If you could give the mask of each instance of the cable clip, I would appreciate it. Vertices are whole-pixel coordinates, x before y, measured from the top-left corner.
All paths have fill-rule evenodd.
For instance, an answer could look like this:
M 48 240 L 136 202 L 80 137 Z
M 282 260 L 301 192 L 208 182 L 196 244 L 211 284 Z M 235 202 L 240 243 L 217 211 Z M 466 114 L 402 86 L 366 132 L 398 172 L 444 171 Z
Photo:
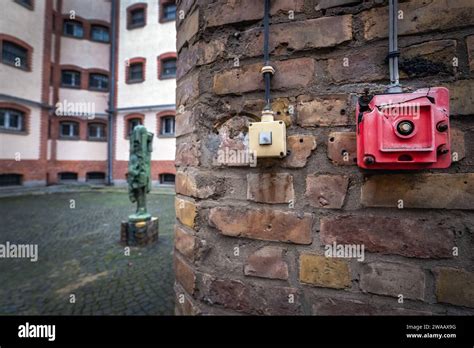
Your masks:
M 263 74 L 267 73 L 271 73 L 272 76 L 273 74 L 274 76 L 275 70 L 272 66 L 268 65 L 262 67 L 261 72 Z

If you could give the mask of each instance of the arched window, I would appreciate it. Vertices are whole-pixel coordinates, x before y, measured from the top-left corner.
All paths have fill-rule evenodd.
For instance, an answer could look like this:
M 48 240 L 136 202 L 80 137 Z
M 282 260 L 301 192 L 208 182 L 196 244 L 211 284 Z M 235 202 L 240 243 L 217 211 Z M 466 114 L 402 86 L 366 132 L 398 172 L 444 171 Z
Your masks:
M 133 118 L 128 120 L 128 130 L 127 134 L 130 135 L 135 127 L 142 124 L 142 120 L 139 118 Z
M 144 80 L 143 67 L 143 63 L 139 62 L 135 63 L 130 64 L 129 70 L 128 81 L 129 83 L 140 82 Z
M 83 24 L 80 22 L 72 20 L 64 20 L 63 25 L 63 35 L 78 38 L 83 38 L 84 36 L 84 31 Z
M 60 122 L 60 137 L 63 138 L 67 139 L 68 138 L 73 139 L 77 139 L 79 136 L 79 124 L 78 122 L 70 121 L 62 121 L 64 122 Z
M 62 172 L 58 173 L 58 180 L 60 183 L 64 183 L 75 182 L 78 180 L 78 176 L 77 173 L 71 172 Z
M 92 41 L 105 42 L 109 42 L 110 40 L 109 28 L 105 26 L 101 25 L 92 25 L 91 28 L 91 32 L 90 36 Z
M 61 77 L 61 83 L 62 87 L 76 88 L 80 88 L 81 86 L 81 72 L 73 70 L 62 70 Z
M 162 135 L 166 135 L 171 136 L 175 134 L 175 117 L 173 116 L 163 116 L 165 117 L 161 117 L 161 130 L 160 134 Z
M 106 91 L 108 90 L 109 84 L 109 79 L 107 75 L 98 73 L 90 73 L 89 76 L 89 89 L 95 90 Z
M 96 183 L 103 183 L 105 180 L 105 173 L 101 172 L 89 172 L 87 173 L 86 174 L 86 180 L 87 182 Z
M 106 134 L 106 125 L 102 123 L 89 123 L 88 126 L 88 139 L 91 140 L 95 140 L 102 141 L 106 140 L 107 135 Z
M 0 187 L 7 186 L 13 186 L 22 185 L 23 178 L 22 175 L 18 174 L 0 174 Z
M 177 61 L 176 59 L 177 57 L 175 52 L 168 52 L 161 54 L 158 58 L 158 78 L 161 79 L 165 79 L 176 78 L 177 70 Z
M 26 70 L 30 68 L 29 63 L 29 54 L 28 49 L 24 47 L 5 39 L 2 43 L 2 62 L 7 64 Z
M 21 132 L 25 131 L 26 127 L 25 117 L 25 113 L 19 110 L 8 108 L 0 108 L 0 129 L 5 131 L 14 132 Z
M 132 29 L 142 27 L 146 25 L 147 15 L 146 11 L 147 9 L 147 4 L 145 3 L 137 3 L 127 8 L 127 29 Z
M 174 185 L 175 183 L 175 175 L 173 174 L 163 173 L 165 174 L 160 174 L 160 184 L 165 185 Z
M 161 23 L 175 20 L 176 18 L 176 1 L 174 0 L 160 0 L 160 21 Z

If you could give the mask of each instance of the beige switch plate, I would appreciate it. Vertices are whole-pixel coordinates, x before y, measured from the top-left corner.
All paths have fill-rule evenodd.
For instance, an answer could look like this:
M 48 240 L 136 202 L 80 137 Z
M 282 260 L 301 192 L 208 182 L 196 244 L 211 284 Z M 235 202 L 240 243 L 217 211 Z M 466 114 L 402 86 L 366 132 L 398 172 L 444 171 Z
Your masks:
M 287 153 L 286 132 L 286 124 L 282 121 L 269 121 L 267 122 L 255 122 L 249 124 L 249 148 L 250 152 L 256 154 L 256 158 L 271 157 L 285 157 Z M 259 136 L 260 132 L 271 132 L 272 136 L 272 145 L 259 145 Z

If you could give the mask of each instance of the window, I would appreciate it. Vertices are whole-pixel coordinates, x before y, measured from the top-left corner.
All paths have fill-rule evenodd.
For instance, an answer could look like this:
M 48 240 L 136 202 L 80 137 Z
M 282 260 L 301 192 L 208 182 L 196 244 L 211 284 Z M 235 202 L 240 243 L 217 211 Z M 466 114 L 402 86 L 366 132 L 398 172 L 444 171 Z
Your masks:
M 173 174 L 160 174 L 160 184 L 169 185 L 174 185 L 175 183 L 175 175 Z
M 21 46 L 9 41 L 3 41 L 2 46 L 2 61 L 7 64 L 12 65 L 19 68 L 25 69 L 29 69 L 28 62 L 28 50 Z
M 103 74 L 93 73 L 92 72 L 89 76 L 89 88 L 91 89 L 104 90 L 108 90 L 108 76 Z
M 143 8 L 139 8 L 134 10 L 130 11 L 130 20 L 129 27 L 133 28 L 140 27 L 145 25 L 145 9 Z
M 76 122 L 61 122 L 60 125 L 60 134 L 61 138 L 78 138 L 79 134 L 79 124 Z
M 105 180 L 105 173 L 101 172 L 90 172 L 86 174 L 86 181 L 88 182 L 99 183 L 103 183 Z
M 83 26 L 80 22 L 69 20 L 65 20 L 63 26 L 63 33 L 64 35 L 78 38 L 83 38 L 84 34 Z
M 33 0 L 15 0 L 15 2 L 31 10 L 33 10 Z
M 174 135 L 175 133 L 175 118 L 176 117 L 172 116 L 161 117 L 161 134 L 164 135 Z
M 161 78 L 175 78 L 176 76 L 176 71 L 177 69 L 176 64 L 176 60 L 177 59 L 174 58 L 170 59 L 163 60 L 161 65 L 162 67 L 161 74 Z
M 135 127 L 142 124 L 142 122 L 140 118 L 133 118 L 128 120 L 128 135 L 130 135 Z
M 72 182 L 77 181 L 78 177 L 77 173 L 69 172 L 60 172 L 62 173 L 58 173 L 58 178 L 60 182 Z
M 18 174 L 0 174 L 0 187 L 22 185 L 22 175 Z
M 129 82 L 139 82 L 144 80 L 143 75 L 143 63 L 132 63 L 134 64 L 130 64 L 129 70 L 129 74 L 128 78 Z
M 0 129 L 4 130 L 20 132 L 25 130 L 25 116 L 23 112 L 11 109 L 0 109 Z
M 176 19 L 176 6 L 175 2 L 170 2 L 172 3 L 167 3 L 162 5 L 162 17 L 161 15 L 162 21 L 172 21 Z
M 88 126 L 88 138 L 92 140 L 105 140 L 106 138 L 106 127 L 104 124 L 100 123 L 90 123 Z
M 62 86 L 67 87 L 71 87 L 80 88 L 81 84 L 81 73 L 77 71 L 71 70 L 63 70 L 61 80 Z
M 110 41 L 109 30 L 107 27 L 98 25 L 92 25 L 91 28 L 91 40 L 95 41 L 104 42 L 108 42 Z

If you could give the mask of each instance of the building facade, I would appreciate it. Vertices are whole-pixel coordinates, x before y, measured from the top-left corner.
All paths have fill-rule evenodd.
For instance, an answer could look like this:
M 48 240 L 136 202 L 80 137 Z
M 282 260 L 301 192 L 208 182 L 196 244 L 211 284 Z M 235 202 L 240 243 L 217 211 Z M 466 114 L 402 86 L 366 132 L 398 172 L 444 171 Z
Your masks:
M 9 82 L 0 85 L 0 186 L 21 185 L 28 186 L 80 182 L 125 184 L 128 156 L 128 135 L 135 125 L 143 124 L 155 135 L 152 170 L 154 184 L 174 184 L 174 112 L 176 62 L 175 45 L 175 1 L 157 0 L 140 1 L 122 0 L 45 0 L 5 0 L 0 23 L 0 42 L 2 54 L 0 64 L 0 80 Z

